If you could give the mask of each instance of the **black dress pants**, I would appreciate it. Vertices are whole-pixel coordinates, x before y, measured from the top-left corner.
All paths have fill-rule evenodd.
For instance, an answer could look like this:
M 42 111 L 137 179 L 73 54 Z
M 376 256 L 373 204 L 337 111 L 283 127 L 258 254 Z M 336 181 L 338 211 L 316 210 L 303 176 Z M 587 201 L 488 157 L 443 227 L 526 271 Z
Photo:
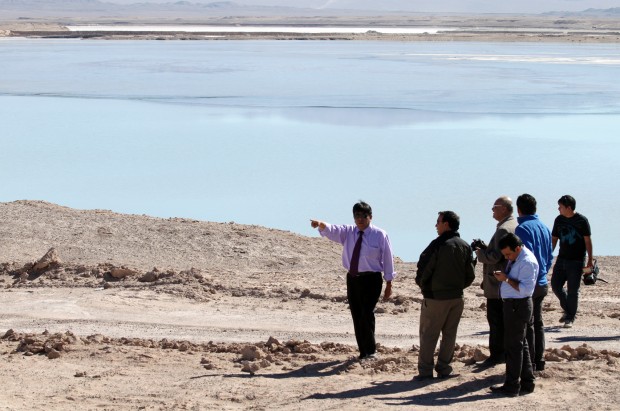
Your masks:
M 496 298 L 498 299 L 487 299 L 487 318 L 489 326 L 489 342 L 490 358 L 494 361 L 503 361 L 505 357 L 504 348 L 504 326 L 503 303 L 502 299 Z
M 544 369 L 545 334 L 542 313 L 542 307 L 543 301 L 548 292 L 548 285 L 542 286 L 536 285 L 532 298 L 533 304 L 533 309 L 532 322 L 528 325 L 527 334 L 527 339 L 530 356 L 532 363 L 538 371 Z
M 534 383 L 534 375 L 526 337 L 526 332 L 528 325 L 531 321 L 533 308 L 532 299 L 530 297 L 519 299 L 504 299 L 504 318 L 506 365 L 506 377 L 504 387 L 518 391 L 521 386 L 532 386 Z
M 347 275 L 347 295 L 350 309 L 353 321 L 355 334 L 361 358 L 376 353 L 375 330 L 375 321 L 374 310 L 381 294 L 383 282 L 381 273 L 375 272 L 369 273 L 363 272 L 355 276 Z

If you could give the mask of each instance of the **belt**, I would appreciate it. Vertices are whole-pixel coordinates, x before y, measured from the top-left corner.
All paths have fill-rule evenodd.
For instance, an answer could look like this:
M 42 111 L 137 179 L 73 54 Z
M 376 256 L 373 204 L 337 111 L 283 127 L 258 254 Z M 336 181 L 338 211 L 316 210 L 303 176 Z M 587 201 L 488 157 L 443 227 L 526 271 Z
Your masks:
M 501 298 L 503 302 L 518 301 L 523 301 L 528 299 L 532 297 L 526 297 L 524 298 Z
M 375 274 L 382 274 L 379 272 L 359 272 L 356 274 L 352 274 L 349 272 L 348 271 L 347 275 L 349 278 L 353 278 L 365 276 Z

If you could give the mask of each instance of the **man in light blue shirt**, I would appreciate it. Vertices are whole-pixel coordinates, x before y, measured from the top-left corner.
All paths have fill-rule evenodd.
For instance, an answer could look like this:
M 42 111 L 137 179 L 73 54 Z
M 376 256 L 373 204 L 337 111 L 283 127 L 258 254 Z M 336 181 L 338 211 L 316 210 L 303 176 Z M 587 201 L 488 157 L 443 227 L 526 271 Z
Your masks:
M 371 224 L 372 216 L 372 209 L 367 203 L 360 201 L 353 206 L 353 214 L 355 225 L 334 225 L 318 220 L 311 220 L 311 227 L 319 229 L 320 235 L 343 245 L 342 260 L 343 267 L 347 270 L 347 296 L 353 321 L 356 338 L 360 354 L 359 359 L 376 358 L 375 325 L 374 310 L 381 294 L 383 283 L 381 272 L 386 281 L 384 300 L 389 299 L 392 291 L 392 281 L 396 274 L 394 270 L 393 256 L 389 239 L 385 231 Z
M 492 392 L 510 396 L 517 396 L 532 393 L 535 387 L 533 370 L 526 337 L 526 331 L 531 319 L 533 310 L 532 297 L 539 270 L 538 263 L 533 253 L 524 246 L 520 238 L 514 234 L 510 233 L 500 239 L 499 247 L 503 255 L 508 262 L 505 270 L 494 272 L 495 277 L 500 283 L 500 297 L 503 302 L 504 330 L 504 340 L 506 356 L 506 375 L 504 384 L 490 387 Z

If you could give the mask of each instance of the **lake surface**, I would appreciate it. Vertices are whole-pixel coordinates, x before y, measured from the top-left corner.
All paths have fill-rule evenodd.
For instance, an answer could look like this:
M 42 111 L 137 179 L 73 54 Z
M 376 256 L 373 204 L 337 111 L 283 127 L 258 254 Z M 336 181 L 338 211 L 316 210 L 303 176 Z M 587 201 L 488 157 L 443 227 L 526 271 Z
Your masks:
M 540 215 L 550 227 L 557 213 L 557 198 L 570 193 L 577 199 L 577 210 L 590 218 L 595 255 L 619 255 L 612 234 L 620 231 L 620 224 L 614 216 L 619 199 L 620 45 L 581 44 L 294 41 L 120 41 L 58 39 L 0 39 L 0 201 L 40 199 L 82 209 L 110 209 L 118 212 L 264 225 L 315 237 L 308 220 L 313 217 L 335 223 L 352 223 L 351 206 L 360 198 L 372 204 L 375 224 L 388 230 L 397 256 L 413 262 L 436 235 L 434 226 L 438 210 L 454 210 L 462 216 L 462 237 L 490 239 L 495 227 L 490 208 L 500 194 L 516 197 L 526 191 L 538 198 Z

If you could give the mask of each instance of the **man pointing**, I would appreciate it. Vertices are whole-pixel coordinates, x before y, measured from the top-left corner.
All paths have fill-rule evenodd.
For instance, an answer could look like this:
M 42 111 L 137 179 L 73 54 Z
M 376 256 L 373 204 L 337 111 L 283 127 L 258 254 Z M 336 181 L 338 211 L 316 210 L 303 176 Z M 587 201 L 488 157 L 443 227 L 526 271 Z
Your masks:
M 360 354 L 359 359 L 376 358 L 375 325 L 374 310 L 381 294 L 384 277 L 386 282 L 384 301 L 390 298 L 392 291 L 392 281 L 396 274 L 394 270 L 393 257 L 390 243 L 387 233 L 383 230 L 371 224 L 372 218 L 372 209 L 367 203 L 360 201 L 353 206 L 353 214 L 355 225 L 334 225 L 318 220 L 311 220 L 311 227 L 319 229 L 320 235 L 343 245 L 342 260 L 343 267 L 347 270 L 347 296 L 353 321 L 356 338 Z

